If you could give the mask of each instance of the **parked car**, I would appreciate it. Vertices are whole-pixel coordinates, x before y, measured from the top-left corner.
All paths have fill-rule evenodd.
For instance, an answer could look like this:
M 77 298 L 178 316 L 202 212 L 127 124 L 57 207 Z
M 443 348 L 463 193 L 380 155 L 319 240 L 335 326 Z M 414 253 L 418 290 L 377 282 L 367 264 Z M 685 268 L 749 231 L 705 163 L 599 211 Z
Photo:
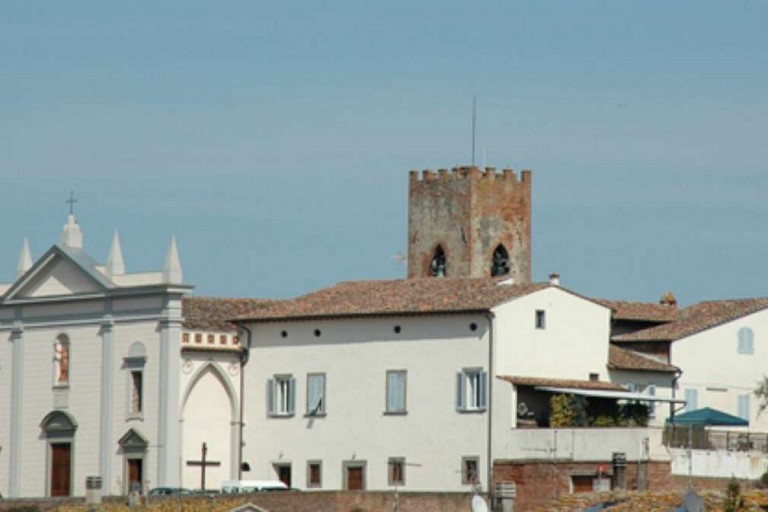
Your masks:
M 277 480 L 235 480 L 222 482 L 221 492 L 225 494 L 250 493 L 259 492 L 286 491 L 290 490 L 284 482 Z
M 188 489 L 184 488 L 166 487 L 158 487 L 150 490 L 148 494 L 151 496 L 181 496 L 190 495 L 193 493 Z

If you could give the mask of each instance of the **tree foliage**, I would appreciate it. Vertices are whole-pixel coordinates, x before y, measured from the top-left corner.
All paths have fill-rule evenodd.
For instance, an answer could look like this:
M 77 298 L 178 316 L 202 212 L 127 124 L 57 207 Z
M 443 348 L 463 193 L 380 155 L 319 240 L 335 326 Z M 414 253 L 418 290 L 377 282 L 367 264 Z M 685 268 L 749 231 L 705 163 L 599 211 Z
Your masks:
M 756 387 L 753 392 L 755 396 L 759 399 L 758 415 L 762 413 L 768 406 L 768 376 L 764 375 L 758 383 Z

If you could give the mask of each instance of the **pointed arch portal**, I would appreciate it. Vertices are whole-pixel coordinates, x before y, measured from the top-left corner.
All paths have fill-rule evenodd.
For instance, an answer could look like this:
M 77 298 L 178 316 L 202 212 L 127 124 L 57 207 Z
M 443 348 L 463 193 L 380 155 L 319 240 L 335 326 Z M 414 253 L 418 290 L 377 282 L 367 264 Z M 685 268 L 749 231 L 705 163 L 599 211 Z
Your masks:
M 205 443 L 208 461 L 217 461 L 218 465 L 206 467 L 205 481 L 207 489 L 219 488 L 223 480 L 236 478 L 238 428 L 239 414 L 237 396 L 228 376 L 217 363 L 209 361 L 203 364 L 195 373 L 189 383 L 183 399 L 183 451 L 182 486 L 192 488 L 199 488 L 201 484 L 201 447 Z

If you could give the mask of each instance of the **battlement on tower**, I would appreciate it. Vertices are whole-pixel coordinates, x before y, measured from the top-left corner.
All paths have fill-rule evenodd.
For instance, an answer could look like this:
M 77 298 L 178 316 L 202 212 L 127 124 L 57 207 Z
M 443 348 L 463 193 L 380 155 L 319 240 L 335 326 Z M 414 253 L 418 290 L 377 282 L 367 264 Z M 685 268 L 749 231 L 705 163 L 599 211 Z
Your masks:
M 414 170 L 410 171 L 410 183 L 455 180 L 503 180 L 508 182 L 521 183 L 530 183 L 531 175 L 531 171 L 526 169 L 522 171 L 519 180 L 517 175 L 513 169 L 506 168 L 499 172 L 493 167 L 488 167 L 482 168 L 475 166 L 457 166 L 450 170 L 442 168 L 435 171 L 428 169 L 422 171 Z
M 531 271 L 531 171 L 526 169 L 518 174 L 508 167 L 498 172 L 494 167 L 459 166 L 449 169 L 411 171 L 409 175 L 409 200 L 408 277 L 446 276 L 451 277 L 485 277 L 507 275 L 519 283 L 529 282 Z

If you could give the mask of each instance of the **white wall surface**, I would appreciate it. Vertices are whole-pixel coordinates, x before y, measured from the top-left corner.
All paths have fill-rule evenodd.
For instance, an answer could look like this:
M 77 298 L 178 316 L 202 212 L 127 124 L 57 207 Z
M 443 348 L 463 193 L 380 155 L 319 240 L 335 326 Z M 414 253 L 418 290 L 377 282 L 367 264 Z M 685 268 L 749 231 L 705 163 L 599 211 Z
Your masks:
M 22 425 L 21 437 L 22 461 L 20 470 L 21 496 L 30 497 L 46 496 L 49 492 L 49 441 L 40 429 L 40 423 L 47 414 L 55 410 L 65 411 L 75 419 L 78 425 L 72 443 L 72 495 L 85 495 L 85 480 L 87 476 L 100 476 L 101 428 L 101 398 L 103 377 L 102 364 L 103 335 L 102 322 L 108 318 L 105 300 L 87 300 L 47 305 L 31 303 L 21 307 L 24 343 Z M 145 453 L 144 476 L 150 486 L 157 483 L 157 445 L 159 397 L 159 319 L 162 314 L 155 297 L 146 301 L 132 300 L 133 309 L 123 308 L 120 313 L 112 315 L 114 348 L 113 357 L 105 371 L 112 376 L 113 387 L 110 402 L 112 421 L 109 437 L 110 480 L 103 482 L 104 493 L 121 494 L 125 476 L 125 460 L 117 441 L 133 427 L 149 441 L 149 450 Z M 143 416 L 136 418 L 128 415 L 129 371 L 124 364 L 131 345 L 138 340 L 146 347 L 147 358 L 144 370 Z M 59 334 L 66 334 L 70 342 L 69 386 L 63 388 L 54 387 L 53 345 Z M 10 412 L 11 386 L 11 342 L 0 344 L 0 410 Z M 10 442 L 10 414 L 3 414 L 0 423 L 0 493 L 8 497 L 10 468 L 7 448 Z M 3 337 L 8 339 L 12 322 L 5 322 L 0 327 Z M 174 357 L 173 372 L 178 377 L 178 354 Z
M 662 444 L 662 428 L 592 428 L 570 429 L 516 429 L 499 436 L 497 457 L 501 459 L 528 459 L 547 460 L 600 461 L 611 460 L 613 452 L 624 452 L 628 460 L 669 460 L 668 452 Z
M 494 308 L 496 316 L 496 337 L 497 341 L 496 362 L 497 374 L 566 379 L 588 380 L 590 373 L 597 373 L 601 380 L 608 380 L 606 365 L 608 358 L 608 346 L 610 331 L 610 310 L 591 301 L 576 296 L 557 287 L 549 287 Z M 546 327 L 538 330 L 535 325 L 535 310 L 546 311 Z
M 253 333 L 250 362 L 246 369 L 246 420 L 244 458 L 253 470 L 242 477 L 249 479 L 275 479 L 274 463 L 292 463 L 293 487 L 306 488 L 307 460 L 322 460 L 323 489 L 342 489 L 342 462 L 347 461 L 365 461 L 367 466 L 367 489 L 388 489 L 387 464 L 389 457 L 406 457 L 406 490 L 465 490 L 470 487 L 461 484 L 461 456 L 477 456 L 480 460 L 480 480 L 486 484 L 488 413 L 461 413 L 456 411 L 456 373 L 468 367 L 488 368 L 488 320 L 482 315 L 443 316 L 330 320 L 249 325 Z M 267 417 L 266 383 L 274 374 L 292 374 L 297 380 L 297 415 L 287 418 Z M 407 415 L 385 415 L 385 380 L 387 370 L 407 370 Z M 327 417 L 305 418 L 307 373 L 326 372 Z M 396 325 L 402 327 L 399 335 L 393 331 Z M 315 329 L 322 331 L 318 338 L 312 333 Z M 469 330 L 472 323 L 477 325 L 477 331 Z
M 768 455 L 752 452 L 736 452 L 721 450 L 688 450 L 675 448 L 670 449 L 671 457 L 671 471 L 673 475 L 684 476 L 688 475 L 702 477 L 748 479 L 752 480 L 759 479 L 768 469 Z

